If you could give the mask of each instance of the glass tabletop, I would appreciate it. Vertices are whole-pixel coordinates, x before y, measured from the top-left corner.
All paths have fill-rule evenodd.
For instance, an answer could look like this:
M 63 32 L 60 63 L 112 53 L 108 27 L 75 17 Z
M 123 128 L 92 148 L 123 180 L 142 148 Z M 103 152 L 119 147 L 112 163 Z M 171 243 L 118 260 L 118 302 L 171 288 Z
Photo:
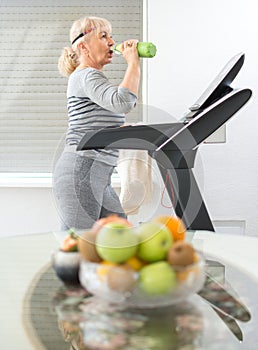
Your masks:
M 67 288 L 57 277 L 51 266 L 51 253 L 58 248 L 58 243 L 53 234 L 43 234 L 6 238 L 1 240 L 0 256 L 1 310 L 1 341 L 3 348 L 25 350 L 33 349 L 40 350 L 90 349 L 113 350 L 117 349 L 130 350 L 144 349 L 167 350 L 199 350 L 203 349 L 208 350 L 234 349 L 255 350 L 258 343 L 257 329 L 258 325 L 257 294 L 258 281 L 233 264 L 211 255 L 206 254 L 208 272 L 210 276 L 223 285 L 246 305 L 251 314 L 251 319 L 247 321 L 240 321 L 220 313 L 204 300 L 201 295 L 194 295 L 184 302 L 174 306 L 149 309 L 127 309 L 117 305 L 112 305 L 89 294 L 81 288 Z M 221 302 L 230 303 L 226 299 Z

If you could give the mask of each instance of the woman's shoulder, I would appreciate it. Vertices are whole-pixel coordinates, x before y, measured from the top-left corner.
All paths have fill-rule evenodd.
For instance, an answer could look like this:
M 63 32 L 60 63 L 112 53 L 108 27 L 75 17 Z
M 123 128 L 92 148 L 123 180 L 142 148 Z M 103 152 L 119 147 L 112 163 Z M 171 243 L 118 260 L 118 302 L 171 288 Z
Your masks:
M 72 74 L 73 76 L 77 76 L 80 75 L 85 77 L 86 76 L 100 76 L 105 77 L 104 73 L 101 71 L 95 68 L 91 67 L 85 67 L 74 71 Z
M 67 92 L 68 90 L 68 94 L 75 91 L 82 94 L 82 92 L 85 93 L 89 93 L 89 91 L 91 91 L 96 87 L 103 86 L 110 83 L 108 79 L 104 74 L 103 72 L 94 68 L 90 67 L 86 67 L 79 70 L 74 71 L 70 76 L 69 78 Z
M 105 78 L 104 74 L 100 71 L 94 68 L 90 67 L 86 67 L 74 71 L 69 77 L 69 82 L 77 81 L 77 82 L 81 80 L 82 81 L 83 81 L 100 78 Z
M 79 80 L 85 84 L 85 83 L 96 82 L 104 81 L 106 82 L 108 80 L 104 73 L 101 71 L 97 69 L 90 67 L 86 67 L 72 73 L 71 77 L 72 79 L 70 80 L 74 80 L 78 81 Z

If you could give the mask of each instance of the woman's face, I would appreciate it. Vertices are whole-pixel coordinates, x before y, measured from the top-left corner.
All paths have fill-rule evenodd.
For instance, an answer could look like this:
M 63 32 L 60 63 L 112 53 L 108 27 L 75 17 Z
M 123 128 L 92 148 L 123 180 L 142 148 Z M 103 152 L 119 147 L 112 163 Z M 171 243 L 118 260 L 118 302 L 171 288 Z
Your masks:
M 113 52 L 111 49 L 114 44 L 114 40 L 112 39 L 111 34 L 106 31 L 102 31 L 96 35 L 93 35 L 91 39 L 87 42 L 88 53 L 87 56 L 87 60 L 89 60 L 90 65 L 98 69 L 102 69 L 105 65 L 111 63 L 113 56 Z

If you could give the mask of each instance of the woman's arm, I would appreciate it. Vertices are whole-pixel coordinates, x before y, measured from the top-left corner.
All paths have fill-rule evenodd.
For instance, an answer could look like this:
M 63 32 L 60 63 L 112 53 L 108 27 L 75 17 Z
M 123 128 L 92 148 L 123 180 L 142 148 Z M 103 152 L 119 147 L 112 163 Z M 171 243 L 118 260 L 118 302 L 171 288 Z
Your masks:
M 121 82 L 120 86 L 125 88 L 129 90 L 137 96 L 138 94 L 139 87 L 140 81 L 140 61 L 137 49 L 137 40 L 127 40 L 129 41 L 125 41 L 122 45 L 122 50 L 123 56 L 127 62 L 128 65 L 122 82 Z
M 134 108 L 137 101 L 137 96 L 129 89 L 123 86 L 119 85 L 119 86 L 111 84 L 102 72 L 92 68 L 91 67 L 86 74 L 82 74 L 81 86 L 83 93 L 81 94 L 90 98 L 93 102 L 97 104 L 103 108 L 111 111 L 115 113 L 128 113 Z

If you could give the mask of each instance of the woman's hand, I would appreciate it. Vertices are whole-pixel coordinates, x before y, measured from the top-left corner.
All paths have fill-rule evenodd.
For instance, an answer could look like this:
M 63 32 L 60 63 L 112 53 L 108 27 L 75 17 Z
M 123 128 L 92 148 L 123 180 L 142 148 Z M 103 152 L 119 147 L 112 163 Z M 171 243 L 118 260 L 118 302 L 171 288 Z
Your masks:
M 127 62 L 128 66 L 124 76 L 123 80 L 120 85 L 121 86 L 128 89 L 137 96 L 138 94 L 140 79 L 140 59 L 138 53 L 137 46 L 138 40 L 134 39 L 133 39 L 125 41 L 122 45 L 122 52 L 123 56 Z
M 128 65 L 134 63 L 139 64 L 140 62 L 137 47 L 138 40 L 134 39 L 131 39 L 124 42 L 123 43 L 121 49 L 122 47 L 122 52 L 123 56 L 127 62 Z

